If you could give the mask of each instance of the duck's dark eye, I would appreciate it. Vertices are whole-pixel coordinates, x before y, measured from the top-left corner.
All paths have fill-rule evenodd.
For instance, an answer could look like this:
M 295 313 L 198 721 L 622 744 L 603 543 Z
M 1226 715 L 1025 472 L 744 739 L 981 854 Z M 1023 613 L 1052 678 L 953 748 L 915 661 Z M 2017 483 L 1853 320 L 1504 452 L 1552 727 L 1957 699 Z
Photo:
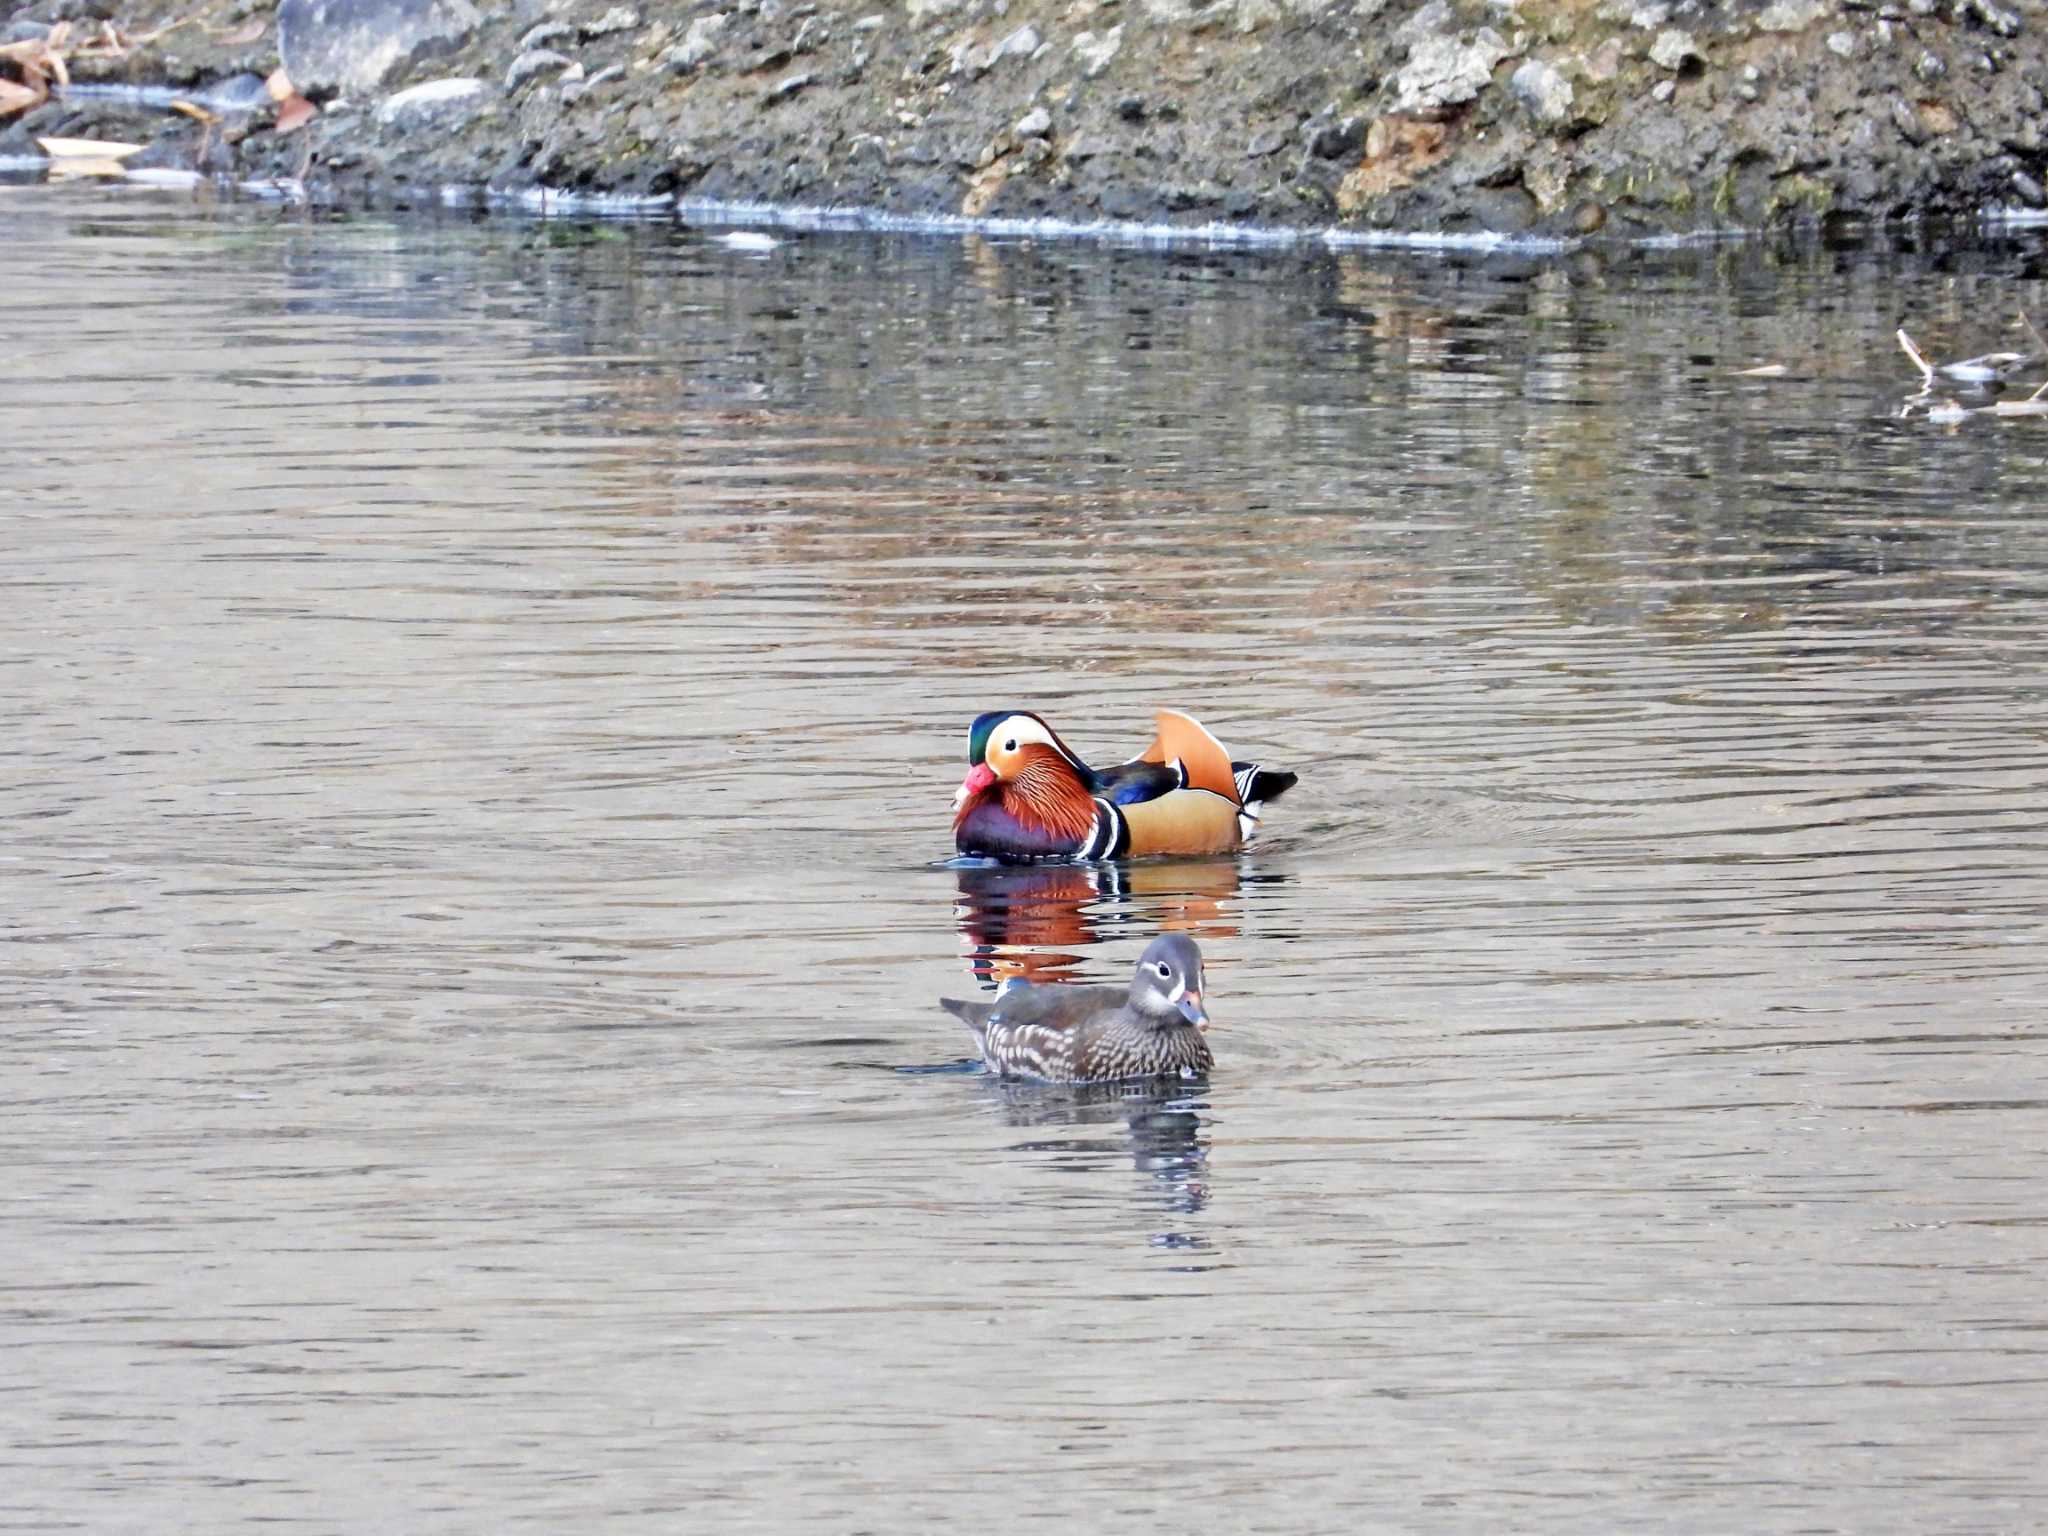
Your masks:
M 1013 739 L 1005 742 L 1003 751 L 1014 753 L 1017 749 L 1017 742 Z
M 1170 965 L 1164 962 L 1159 962 L 1154 964 L 1158 975 L 1162 978 L 1169 978 L 1171 975 L 1171 969 Z

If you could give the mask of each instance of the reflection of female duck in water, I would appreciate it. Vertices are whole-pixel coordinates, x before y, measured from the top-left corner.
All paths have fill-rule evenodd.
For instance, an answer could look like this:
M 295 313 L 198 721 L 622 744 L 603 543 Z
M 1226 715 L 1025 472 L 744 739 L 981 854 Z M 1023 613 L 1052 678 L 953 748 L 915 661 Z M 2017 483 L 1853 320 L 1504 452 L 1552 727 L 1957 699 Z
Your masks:
M 986 1084 L 1007 1122 L 1019 1128 L 1055 1132 L 1016 1143 L 1016 1153 L 1048 1156 L 1064 1171 L 1087 1175 L 1127 1155 L 1138 1172 L 1149 1179 L 1148 1189 L 1166 1211 L 1184 1215 L 1198 1214 L 1208 1202 L 1208 1153 L 1202 1122 L 1202 1086 L 1160 1081 L 1125 1084 L 1052 1085 L 991 1077 Z M 1152 1234 L 1154 1245 L 1178 1249 L 1206 1249 L 1209 1241 L 1199 1233 L 1173 1231 Z M 1075 1199 L 1100 1199 L 1100 1192 L 1087 1183 L 1047 1186 L 1071 1191 Z M 1123 1122 L 1124 1135 L 1088 1134 Z

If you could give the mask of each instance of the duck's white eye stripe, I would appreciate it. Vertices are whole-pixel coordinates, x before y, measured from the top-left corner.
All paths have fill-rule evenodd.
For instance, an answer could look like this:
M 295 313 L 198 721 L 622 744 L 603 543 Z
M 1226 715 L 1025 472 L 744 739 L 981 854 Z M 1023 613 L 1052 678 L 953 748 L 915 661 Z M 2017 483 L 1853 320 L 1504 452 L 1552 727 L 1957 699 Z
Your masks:
M 1015 750 L 1018 744 L 1029 743 L 1053 745 L 1048 731 L 1036 721 L 1024 716 L 1013 716 L 1003 722 L 1002 735 L 1006 750 Z
M 1167 996 L 1167 1000 L 1171 1003 L 1178 1003 L 1185 994 L 1187 990 L 1185 981 L 1180 981 Z

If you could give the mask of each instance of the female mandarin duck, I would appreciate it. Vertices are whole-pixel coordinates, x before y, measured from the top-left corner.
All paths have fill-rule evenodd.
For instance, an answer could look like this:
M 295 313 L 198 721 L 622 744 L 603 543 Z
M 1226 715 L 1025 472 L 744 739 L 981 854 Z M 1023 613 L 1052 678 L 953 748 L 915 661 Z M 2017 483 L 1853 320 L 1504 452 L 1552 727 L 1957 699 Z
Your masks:
M 955 799 L 954 836 L 959 852 L 1002 859 L 1069 858 L 1099 859 L 1158 854 L 1212 854 L 1237 849 L 1255 830 L 1261 805 L 1297 783 L 1296 774 L 1233 761 L 1207 729 L 1185 713 L 1158 711 L 1156 739 L 1141 756 L 1103 771 L 1093 770 L 1071 751 L 1039 716 L 1027 711 L 996 711 L 979 715 L 971 727 L 968 772 Z
M 990 1004 L 943 999 L 941 1004 L 968 1024 L 989 1070 L 1005 1076 L 1022 1076 L 1063 1083 L 1104 1082 L 1178 1074 L 1203 1074 L 1212 1066 L 1212 1055 L 1200 1032 L 1209 1024 L 1202 1000 L 1203 960 L 1193 939 L 1177 932 L 1154 940 L 1141 957 L 1128 990 L 1107 986 L 1011 983 Z

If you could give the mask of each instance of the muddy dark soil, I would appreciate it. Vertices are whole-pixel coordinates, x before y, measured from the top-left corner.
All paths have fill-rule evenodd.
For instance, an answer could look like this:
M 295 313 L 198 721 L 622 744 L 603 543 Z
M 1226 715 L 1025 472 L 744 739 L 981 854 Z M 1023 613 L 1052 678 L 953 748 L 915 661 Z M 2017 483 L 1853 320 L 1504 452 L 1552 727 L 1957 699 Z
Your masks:
M 437 12 L 429 35 L 331 69 L 317 28 L 355 0 L 35 0 L 14 10 L 1 42 L 58 23 L 125 44 L 117 55 L 74 61 L 75 80 L 204 90 L 303 58 L 293 81 L 325 109 L 311 124 L 281 135 L 267 100 L 213 123 L 74 96 L 0 122 L 0 152 L 32 152 L 36 135 L 145 137 L 149 162 L 251 177 L 301 175 L 317 196 L 366 206 L 535 188 L 874 208 L 894 212 L 1562 234 L 1683 232 L 1841 219 L 1939 218 L 2048 203 L 2045 0 L 1426 0 L 866 0 L 843 8 L 810 0 L 741 0 L 683 5 L 650 0 L 523 0 L 479 13 L 464 0 L 409 0 Z

